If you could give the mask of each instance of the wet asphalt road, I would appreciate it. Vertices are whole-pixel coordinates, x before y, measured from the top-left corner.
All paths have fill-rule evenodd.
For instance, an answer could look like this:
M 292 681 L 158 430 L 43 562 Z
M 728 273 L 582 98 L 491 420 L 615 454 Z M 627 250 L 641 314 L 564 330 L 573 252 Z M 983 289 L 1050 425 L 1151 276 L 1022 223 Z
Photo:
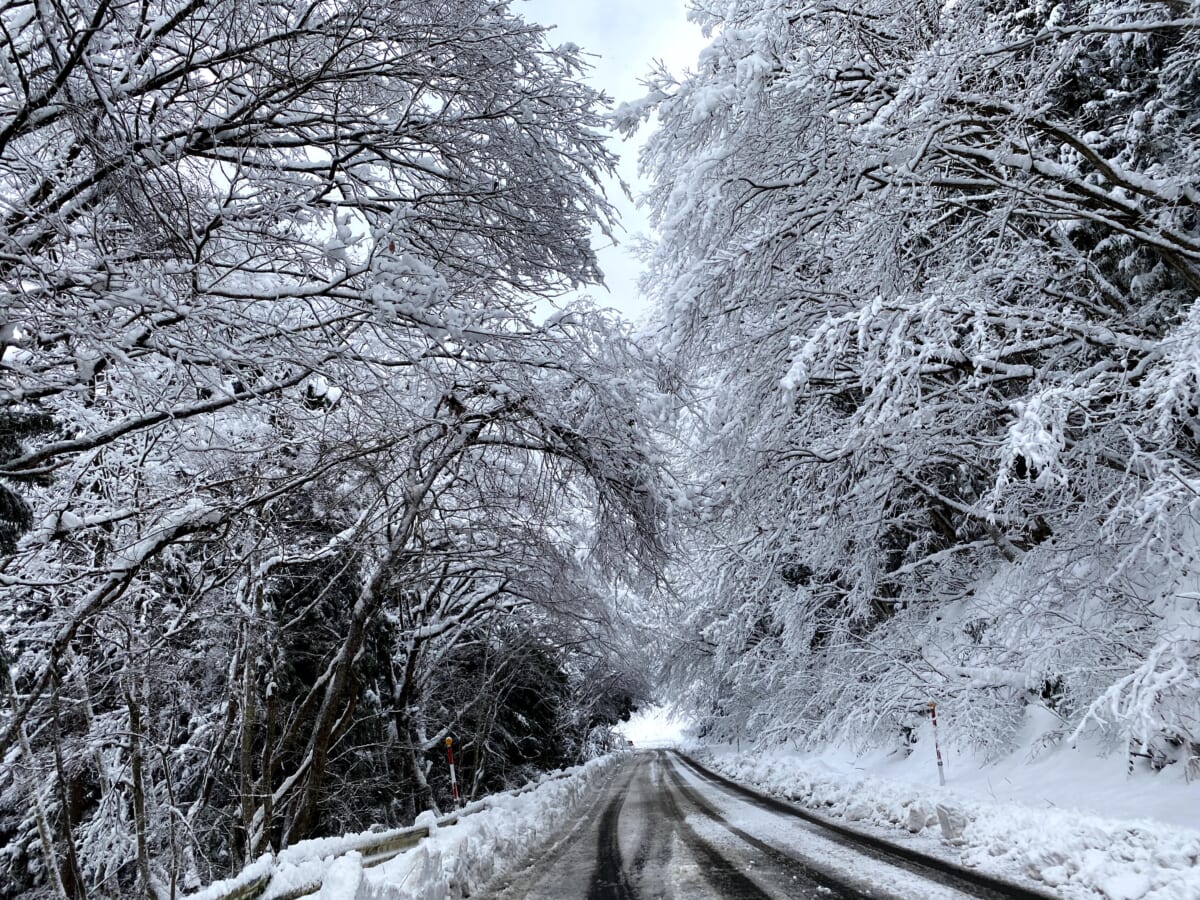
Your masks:
M 731 789 L 668 751 L 647 751 L 632 754 L 589 808 L 574 823 L 566 824 L 553 844 L 533 863 L 494 882 L 484 895 L 498 900 L 631 900 L 734 898 L 800 898 L 816 900 L 887 898 L 894 900 L 952 900 L 1011 896 L 974 887 L 962 880 L 887 857 Z

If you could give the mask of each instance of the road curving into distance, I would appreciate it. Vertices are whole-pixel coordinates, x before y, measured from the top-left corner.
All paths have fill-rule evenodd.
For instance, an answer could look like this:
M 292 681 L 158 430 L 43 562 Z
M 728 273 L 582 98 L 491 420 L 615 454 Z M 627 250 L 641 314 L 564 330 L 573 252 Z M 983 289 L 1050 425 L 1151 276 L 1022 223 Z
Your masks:
M 635 900 L 733 898 L 782 898 L 902 900 L 1044 900 L 1052 895 L 1001 881 L 823 820 L 794 805 L 762 795 L 711 772 L 689 758 L 672 751 L 641 751 L 632 754 L 577 822 L 565 823 L 557 839 L 538 859 L 493 883 L 484 895 L 499 900 Z

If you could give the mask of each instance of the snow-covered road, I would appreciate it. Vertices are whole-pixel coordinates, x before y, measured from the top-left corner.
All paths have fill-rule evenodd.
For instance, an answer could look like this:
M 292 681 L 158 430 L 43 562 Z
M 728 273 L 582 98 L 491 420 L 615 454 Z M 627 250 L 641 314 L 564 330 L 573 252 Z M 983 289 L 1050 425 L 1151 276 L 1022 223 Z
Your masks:
M 499 900 L 585 898 L 592 900 L 632 900 L 636 898 L 896 898 L 934 900 L 969 897 L 1029 897 L 1027 893 L 975 885 L 951 875 L 893 859 L 754 798 L 728 788 L 671 752 L 654 751 L 633 754 L 577 822 L 565 825 L 557 839 L 535 862 L 490 884 L 485 895 Z

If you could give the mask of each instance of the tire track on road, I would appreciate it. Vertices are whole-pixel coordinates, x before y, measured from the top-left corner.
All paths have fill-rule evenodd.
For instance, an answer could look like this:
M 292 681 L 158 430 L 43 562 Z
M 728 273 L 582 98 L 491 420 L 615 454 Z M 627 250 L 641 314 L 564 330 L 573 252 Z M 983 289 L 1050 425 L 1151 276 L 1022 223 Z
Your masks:
M 704 780 L 757 807 L 802 820 L 817 827 L 818 834 L 866 857 L 982 900 L 1054 900 L 1053 895 L 965 868 L 952 862 L 922 853 L 824 819 L 793 804 L 758 792 L 706 768 L 685 754 L 677 752 L 673 754 Z
M 795 889 L 804 891 L 803 896 L 838 900 L 880 900 L 878 893 L 867 893 L 847 881 L 836 878 L 813 866 L 810 861 L 791 855 L 735 826 L 693 789 L 682 780 L 672 759 L 669 763 L 674 788 L 699 812 L 766 856 L 779 869 L 792 877 Z
M 657 898 L 673 896 L 669 878 L 674 852 L 676 830 L 663 801 L 662 792 L 662 754 L 655 754 L 644 769 L 642 783 L 637 794 L 641 811 L 640 821 L 642 835 L 632 861 L 630 876 L 636 892 L 642 896 Z
M 685 815 L 677 800 L 675 792 L 664 777 L 661 791 L 672 814 L 677 832 L 693 857 L 700 864 L 703 876 L 722 897 L 733 900 L 771 900 L 771 896 L 762 890 L 754 881 L 744 874 L 729 860 L 694 830 L 686 821 Z
M 620 845 L 619 818 L 631 785 L 645 763 L 639 762 L 625 785 L 608 804 L 601 816 L 598 829 L 597 863 L 587 895 L 587 900 L 637 900 L 637 895 L 629 881 L 623 865 Z

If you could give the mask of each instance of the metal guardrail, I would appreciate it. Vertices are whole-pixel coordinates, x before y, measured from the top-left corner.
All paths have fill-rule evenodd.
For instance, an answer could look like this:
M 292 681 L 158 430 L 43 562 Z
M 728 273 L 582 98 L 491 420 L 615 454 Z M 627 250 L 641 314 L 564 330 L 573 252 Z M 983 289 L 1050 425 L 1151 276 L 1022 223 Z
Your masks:
M 362 841 L 343 847 L 337 855 L 358 851 L 362 855 L 363 868 L 377 866 L 416 846 L 430 834 L 430 826 L 415 826 L 406 829 L 389 831 L 378 835 L 364 835 Z M 496 797 L 517 796 L 533 790 L 549 782 L 571 777 L 572 772 L 564 771 L 516 789 L 487 797 L 468 805 L 462 810 L 446 815 L 436 821 L 436 828 L 453 826 L 461 818 L 490 808 Z M 257 900 L 266 893 L 275 874 L 274 865 L 271 870 L 212 899 L 214 900 Z M 322 887 L 322 880 L 314 880 L 273 896 L 271 900 L 297 900 L 319 892 Z M 302 847 L 302 842 L 293 847 Z
M 261 896 L 265 891 L 271 879 L 271 873 L 267 873 L 256 880 L 235 889 L 230 893 L 225 895 L 224 900 L 248 900 Z
M 377 842 L 366 841 L 360 845 L 347 848 L 345 852 L 357 851 L 362 854 L 362 867 L 372 867 L 383 863 L 416 846 L 431 833 L 428 826 L 418 826 L 399 832 L 391 832 Z M 222 896 L 219 900 L 256 900 L 266 892 L 275 873 L 270 871 Z M 296 900 L 319 892 L 322 887 L 322 880 L 314 880 L 275 896 L 272 900 Z M 455 814 L 437 821 L 438 827 L 450 826 L 456 823 L 459 816 Z

